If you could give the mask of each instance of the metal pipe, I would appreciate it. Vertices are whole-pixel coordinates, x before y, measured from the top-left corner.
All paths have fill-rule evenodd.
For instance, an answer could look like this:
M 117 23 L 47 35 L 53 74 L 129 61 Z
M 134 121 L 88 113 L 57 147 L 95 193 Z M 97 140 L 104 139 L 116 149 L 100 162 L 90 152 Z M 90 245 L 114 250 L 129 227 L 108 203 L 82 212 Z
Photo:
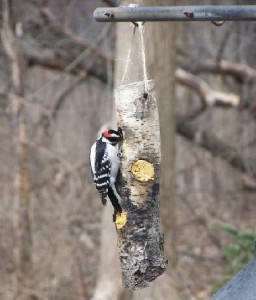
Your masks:
M 141 7 L 143 6 L 131 7 L 97 8 L 94 12 L 94 17 L 96 21 L 103 22 L 123 22 L 158 21 L 256 21 L 256 5 L 240 5 L 224 6 L 220 6 L 183 6 Z

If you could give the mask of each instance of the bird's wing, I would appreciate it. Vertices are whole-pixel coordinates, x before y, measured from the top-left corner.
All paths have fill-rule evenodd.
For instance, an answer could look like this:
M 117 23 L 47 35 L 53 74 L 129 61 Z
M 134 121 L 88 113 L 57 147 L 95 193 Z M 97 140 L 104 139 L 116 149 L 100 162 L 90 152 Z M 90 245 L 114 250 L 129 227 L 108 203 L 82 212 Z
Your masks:
M 105 143 L 97 143 L 97 142 L 91 147 L 96 147 L 96 151 L 95 152 L 95 148 L 91 150 L 91 155 L 90 159 L 91 163 L 91 167 L 93 175 L 94 182 L 98 191 L 101 196 L 101 199 L 104 206 L 106 203 L 106 199 L 110 182 L 110 172 L 111 166 L 110 162 L 107 157 L 105 149 L 106 145 Z M 97 151 L 97 158 L 96 160 L 92 157 Z M 92 163 L 95 162 L 95 164 Z

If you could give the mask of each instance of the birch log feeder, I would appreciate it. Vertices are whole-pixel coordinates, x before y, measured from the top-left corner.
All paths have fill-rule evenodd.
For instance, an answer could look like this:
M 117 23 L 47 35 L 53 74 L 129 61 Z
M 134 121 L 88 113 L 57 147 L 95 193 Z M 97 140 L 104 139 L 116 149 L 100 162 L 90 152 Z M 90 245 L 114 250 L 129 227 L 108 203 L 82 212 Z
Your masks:
M 124 140 L 122 148 L 122 155 L 120 173 L 117 183 L 117 188 L 122 200 L 123 213 L 117 215 L 116 219 L 117 239 L 121 266 L 123 283 L 125 287 L 134 290 L 143 288 L 149 286 L 149 283 L 155 279 L 165 271 L 165 263 L 163 249 L 163 236 L 160 231 L 159 212 L 160 165 L 161 156 L 160 145 L 160 135 L 158 109 L 154 89 L 154 84 L 152 80 L 147 81 L 148 92 L 145 94 L 145 81 L 141 81 L 121 86 L 115 91 L 115 96 L 118 126 L 122 127 L 124 134 Z

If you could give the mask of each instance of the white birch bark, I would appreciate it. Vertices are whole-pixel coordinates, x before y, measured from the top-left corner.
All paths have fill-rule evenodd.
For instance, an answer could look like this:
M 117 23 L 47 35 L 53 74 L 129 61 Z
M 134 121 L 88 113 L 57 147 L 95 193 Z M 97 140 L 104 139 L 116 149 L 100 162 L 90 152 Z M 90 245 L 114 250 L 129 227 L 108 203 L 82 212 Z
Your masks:
M 123 282 L 124 286 L 130 289 L 138 289 L 146 287 L 155 279 L 165 271 L 165 263 L 163 253 L 163 237 L 160 232 L 159 223 L 159 197 L 160 175 L 160 161 L 161 157 L 160 144 L 160 135 L 158 111 L 153 82 L 148 80 L 149 92 L 145 93 L 144 86 L 144 82 L 142 81 L 122 86 L 115 91 L 117 118 L 118 125 L 123 129 L 124 135 L 124 140 L 122 149 L 123 153 L 121 164 L 120 176 L 117 185 L 119 193 L 122 199 L 123 214 L 117 216 L 116 224 L 117 228 L 118 244 L 122 273 Z

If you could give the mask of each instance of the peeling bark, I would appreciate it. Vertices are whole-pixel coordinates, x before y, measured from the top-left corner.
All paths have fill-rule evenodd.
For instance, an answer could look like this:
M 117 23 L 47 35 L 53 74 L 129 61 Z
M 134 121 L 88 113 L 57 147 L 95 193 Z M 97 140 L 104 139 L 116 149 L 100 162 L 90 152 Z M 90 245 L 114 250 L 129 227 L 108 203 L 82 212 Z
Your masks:
M 160 161 L 161 157 L 160 146 L 160 133 L 158 112 L 154 89 L 154 85 L 153 81 L 148 81 L 149 89 L 149 93 L 145 95 L 144 88 L 144 82 L 141 81 L 122 86 L 115 91 L 118 126 L 121 126 L 124 132 L 123 154 L 121 168 L 121 175 L 117 185 L 122 201 L 123 214 L 117 216 L 116 224 L 117 226 L 118 246 L 122 272 L 123 283 L 125 287 L 135 290 L 146 287 L 155 279 L 165 271 L 165 263 L 163 253 L 163 236 L 160 232 L 159 223 L 159 196 L 160 174 Z

